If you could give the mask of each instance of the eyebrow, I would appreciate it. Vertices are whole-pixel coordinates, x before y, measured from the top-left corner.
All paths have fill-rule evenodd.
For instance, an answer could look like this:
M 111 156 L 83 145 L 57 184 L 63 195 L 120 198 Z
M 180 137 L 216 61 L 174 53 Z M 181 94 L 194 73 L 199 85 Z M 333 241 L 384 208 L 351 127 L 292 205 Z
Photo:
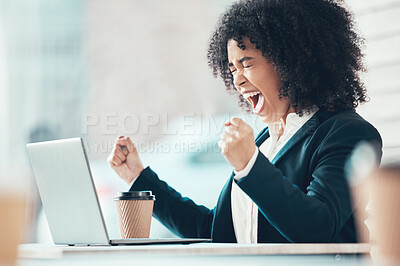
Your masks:
M 242 63 L 244 62 L 247 61 L 254 59 L 253 57 L 244 57 L 242 58 L 237 62 Z M 230 62 L 228 65 L 229 67 L 233 66 L 233 63 Z

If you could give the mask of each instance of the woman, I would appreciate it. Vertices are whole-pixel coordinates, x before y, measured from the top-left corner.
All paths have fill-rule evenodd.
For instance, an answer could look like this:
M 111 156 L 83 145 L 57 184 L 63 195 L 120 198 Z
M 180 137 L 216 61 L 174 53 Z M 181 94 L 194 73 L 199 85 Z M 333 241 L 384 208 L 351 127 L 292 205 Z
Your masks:
M 221 193 L 216 207 L 211 210 L 183 197 L 159 178 L 149 167 L 143 168 L 137 151 L 129 137 L 119 137 L 108 160 L 111 167 L 128 183 L 134 182 L 130 190 L 152 190 L 157 198 L 154 209 L 154 216 L 175 233 L 184 237 L 212 238 L 214 242 L 262 243 L 267 242 L 357 242 L 352 207 L 344 170 L 346 161 L 355 145 L 362 140 L 382 142 L 376 129 L 354 111 L 358 104 L 366 101 L 366 92 L 358 73 L 363 70 L 360 46 L 362 41 L 354 31 L 351 15 L 335 0 L 251 0 L 234 3 L 221 18 L 211 39 L 208 54 L 209 66 L 223 79 L 228 90 L 237 91 L 242 105 L 252 109 L 267 126 L 254 140 L 252 128 L 237 117 L 225 124 L 225 130 L 219 142 L 223 156 L 235 169 Z

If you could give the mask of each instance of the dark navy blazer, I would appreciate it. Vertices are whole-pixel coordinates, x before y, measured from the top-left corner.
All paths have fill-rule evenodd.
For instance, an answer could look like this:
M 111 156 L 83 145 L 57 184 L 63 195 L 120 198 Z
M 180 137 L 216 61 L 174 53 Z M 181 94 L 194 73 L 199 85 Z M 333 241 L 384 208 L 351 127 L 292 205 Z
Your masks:
M 130 190 L 152 190 L 156 197 L 153 216 L 179 236 L 186 237 L 212 238 L 214 242 L 236 243 L 236 239 L 232 222 L 231 203 L 231 190 L 232 182 L 236 182 L 239 186 L 259 207 L 258 222 L 258 243 L 339 242 L 358 242 L 355 227 L 349 189 L 345 175 L 345 164 L 356 144 L 362 140 L 378 142 L 381 157 L 382 140 L 377 130 L 354 111 L 350 110 L 337 113 L 329 113 L 320 110 L 297 131 L 278 153 L 271 162 L 260 152 L 250 173 L 239 181 L 233 180 L 233 173 L 222 190 L 215 208 L 211 210 L 203 206 L 197 205 L 191 200 L 182 196 L 164 182 L 148 167 L 144 169 Z M 269 136 L 268 128 L 264 128 L 256 139 L 256 145 L 260 146 Z

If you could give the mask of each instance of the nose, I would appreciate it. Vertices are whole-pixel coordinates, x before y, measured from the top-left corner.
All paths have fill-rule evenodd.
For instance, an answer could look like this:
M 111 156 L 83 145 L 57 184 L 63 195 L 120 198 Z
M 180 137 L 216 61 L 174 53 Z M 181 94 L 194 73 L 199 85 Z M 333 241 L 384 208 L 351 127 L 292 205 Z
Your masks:
M 245 84 L 246 82 L 247 81 L 242 72 L 242 70 L 237 70 L 234 76 L 234 80 L 233 82 L 236 88 L 240 93 L 241 90 L 241 86 Z

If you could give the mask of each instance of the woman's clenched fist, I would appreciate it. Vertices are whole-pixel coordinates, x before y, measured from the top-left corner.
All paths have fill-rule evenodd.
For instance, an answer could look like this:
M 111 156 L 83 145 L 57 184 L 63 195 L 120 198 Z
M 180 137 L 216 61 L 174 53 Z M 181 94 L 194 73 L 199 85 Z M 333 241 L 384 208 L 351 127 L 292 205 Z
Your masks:
M 255 152 L 256 148 L 254 137 L 253 129 L 249 126 L 242 120 L 239 118 L 232 118 L 229 122 L 225 123 L 225 128 L 224 132 L 220 135 L 221 138 L 218 144 L 221 149 L 221 152 L 227 161 L 233 166 L 236 171 L 242 171 L 248 163 Z
M 137 150 L 135 146 L 129 137 L 120 136 L 116 140 L 112 151 L 109 156 L 107 160 L 109 164 L 121 178 L 129 184 L 136 179 L 144 168 L 138 154 Z

